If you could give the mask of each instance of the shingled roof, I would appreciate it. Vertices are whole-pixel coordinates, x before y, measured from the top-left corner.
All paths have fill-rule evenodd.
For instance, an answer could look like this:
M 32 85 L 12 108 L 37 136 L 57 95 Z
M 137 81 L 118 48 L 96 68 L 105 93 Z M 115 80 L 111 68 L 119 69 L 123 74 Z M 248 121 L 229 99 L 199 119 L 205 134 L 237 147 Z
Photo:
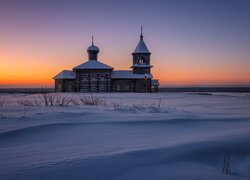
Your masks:
M 107 65 L 96 60 L 90 60 L 77 66 L 72 69 L 109 69 L 111 70 L 115 68 L 112 67 Z
M 68 70 L 64 70 L 59 73 L 54 77 L 52 78 L 55 79 L 75 79 L 76 77 L 76 75 L 74 71 Z
M 147 47 L 143 39 L 142 27 L 141 26 L 141 31 L 140 40 L 136 47 L 136 48 L 133 53 L 150 53 L 150 52 Z
M 129 70 L 116 70 L 112 72 L 111 77 L 113 79 L 143 79 L 145 78 L 145 74 L 135 74 L 134 75 L 133 71 Z M 152 74 L 146 74 L 147 75 L 147 79 L 153 78 Z

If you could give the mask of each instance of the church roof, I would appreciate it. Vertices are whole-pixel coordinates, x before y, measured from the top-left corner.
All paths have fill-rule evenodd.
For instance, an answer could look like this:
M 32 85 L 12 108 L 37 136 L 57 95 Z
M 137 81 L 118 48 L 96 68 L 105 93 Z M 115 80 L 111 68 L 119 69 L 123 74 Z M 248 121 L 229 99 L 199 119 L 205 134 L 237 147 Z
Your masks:
M 75 79 L 76 77 L 76 75 L 74 71 L 68 70 L 64 70 L 59 73 L 54 77 L 52 78 L 55 79 Z
M 145 78 L 145 74 L 134 74 L 132 70 L 116 70 L 112 72 L 111 77 L 113 79 L 143 79 Z M 153 78 L 152 74 L 147 74 L 147 77 L 148 79 Z
M 111 70 L 115 68 L 112 67 L 107 65 L 96 60 L 90 60 L 77 66 L 72 69 L 109 69 Z
M 143 39 L 144 38 L 141 38 L 135 50 L 134 49 L 134 53 L 150 53 Z
M 153 67 L 153 66 L 145 64 L 135 64 L 131 66 L 131 68 L 135 67 L 142 68 L 149 67 Z
M 143 29 L 142 28 L 144 27 L 141 26 L 141 32 L 140 39 L 139 43 L 138 43 L 136 48 L 133 53 L 150 53 L 143 39 L 143 31 L 142 33 Z

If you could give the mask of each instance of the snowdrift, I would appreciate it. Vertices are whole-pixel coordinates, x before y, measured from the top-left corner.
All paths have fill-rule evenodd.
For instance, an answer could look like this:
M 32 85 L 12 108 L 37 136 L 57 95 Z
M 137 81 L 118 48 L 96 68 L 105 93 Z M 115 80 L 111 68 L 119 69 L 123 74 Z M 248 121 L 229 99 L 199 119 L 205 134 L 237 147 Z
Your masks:
M 250 102 L 247 94 L 241 95 L 221 94 L 205 95 L 180 93 L 132 94 L 96 94 L 106 101 L 105 106 L 62 106 L 46 107 L 42 106 L 28 107 L 15 104 L 15 100 L 20 95 L 3 95 L 7 102 L 0 110 L 0 179 L 59 179 L 120 180 L 137 179 L 141 180 L 190 179 L 250 179 Z M 230 173 L 222 173 L 224 157 L 230 157 Z M 155 111 L 146 109 L 154 106 Z M 65 94 L 69 96 L 77 96 L 77 94 Z M 135 106 L 140 108 L 133 110 Z

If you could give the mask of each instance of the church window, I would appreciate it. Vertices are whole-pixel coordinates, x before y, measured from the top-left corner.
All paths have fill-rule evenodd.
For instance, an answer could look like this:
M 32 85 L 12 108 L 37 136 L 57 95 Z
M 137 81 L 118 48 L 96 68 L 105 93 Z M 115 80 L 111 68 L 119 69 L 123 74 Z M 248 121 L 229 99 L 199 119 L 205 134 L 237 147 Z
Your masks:
M 105 90 L 105 84 L 100 84 L 100 90 L 103 90 L 101 91 Z
M 105 76 L 103 75 L 100 76 L 100 81 L 105 81 Z
M 73 84 L 68 84 L 67 87 L 67 91 L 72 92 L 73 90 Z
M 82 75 L 81 78 L 82 83 L 83 82 L 88 81 L 88 75 Z
M 145 63 L 145 59 L 144 58 L 140 58 L 139 61 L 140 64 L 144 64 Z
M 59 84 L 58 84 L 57 88 L 58 86 L 58 91 L 62 91 L 62 86 L 63 85 Z
M 120 84 L 116 84 L 116 88 L 117 90 L 121 90 L 121 85 Z
M 127 90 L 127 92 L 130 88 L 129 84 L 126 84 L 125 86 L 125 90 Z
M 91 75 L 91 81 L 96 81 L 96 75 Z

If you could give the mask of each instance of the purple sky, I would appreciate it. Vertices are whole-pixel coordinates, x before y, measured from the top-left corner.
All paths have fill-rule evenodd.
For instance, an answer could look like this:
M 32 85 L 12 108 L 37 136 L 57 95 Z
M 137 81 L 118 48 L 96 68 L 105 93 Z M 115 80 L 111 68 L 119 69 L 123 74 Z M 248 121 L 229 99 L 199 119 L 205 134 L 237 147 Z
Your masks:
M 118 69 L 128 69 L 132 62 L 131 54 L 138 42 L 140 33 L 140 26 L 143 25 L 145 41 L 152 54 L 153 72 L 156 78 L 160 79 L 162 85 L 168 85 L 223 84 L 250 84 L 250 1 L 244 0 L 154 0 L 149 1 L 145 0 L 98 0 L 79 1 L 69 0 L 52 1 L 46 0 L 41 1 L 29 0 L 1 0 L 0 5 L 0 87 L 23 84 L 32 85 L 53 85 L 52 77 L 63 69 L 69 69 L 87 60 L 86 48 L 91 44 L 91 36 L 95 35 L 95 44 L 101 49 L 99 60 Z M 35 77 L 31 77 L 35 71 Z

